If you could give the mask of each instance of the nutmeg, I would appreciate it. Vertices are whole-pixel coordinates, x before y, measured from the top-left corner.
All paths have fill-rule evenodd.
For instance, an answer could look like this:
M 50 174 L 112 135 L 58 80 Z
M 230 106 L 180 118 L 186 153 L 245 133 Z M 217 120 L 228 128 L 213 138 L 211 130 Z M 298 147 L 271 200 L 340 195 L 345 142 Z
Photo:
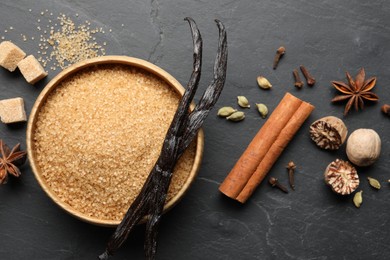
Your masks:
M 358 166 L 368 166 L 373 164 L 378 158 L 380 154 L 381 150 L 381 140 L 378 134 L 372 129 L 357 129 L 350 135 L 347 141 L 346 150 L 347 155 L 349 160 L 354 164 Z
M 347 128 L 342 120 L 336 117 L 332 116 L 328 116 L 319 119 L 312 123 L 310 127 L 310 135 L 312 140 L 320 147 L 324 149 L 334 150 L 339 149 L 340 146 L 345 142 L 348 132 Z
M 341 195 L 346 195 L 350 194 L 355 191 L 358 187 L 360 182 L 358 174 L 355 168 L 348 161 L 344 161 L 340 159 L 336 159 L 336 160 L 330 163 L 325 170 L 324 175 L 325 183 L 330 186 L 333 191 Z

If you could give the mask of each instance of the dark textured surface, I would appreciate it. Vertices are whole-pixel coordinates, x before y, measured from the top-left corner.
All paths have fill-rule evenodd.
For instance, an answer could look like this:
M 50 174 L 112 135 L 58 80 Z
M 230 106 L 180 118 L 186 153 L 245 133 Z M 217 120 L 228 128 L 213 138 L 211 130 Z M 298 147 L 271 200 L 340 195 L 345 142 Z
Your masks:
M 390 254 L 389 240 L 390 186 L 384 181 L 390 178 L 390 119 L 380 113 L 380 105 L 390 102 L 390 18 L 390 2 L 384 1 L 269 1 L 85 1 L 16 1 L 2 0 L 0 4 L 0 35 L 15 42 L 27 52 L 37 54 L 40 33 L 37 29 L 40 12 L 47 9 L 56 17 L 61 11 L 77 22 L 91 21 L 91 27 L 105 27 L 106 34 L 97 35 L 97 42 L 107 42 L 107 54 L 128 55 L 148 60 L 165 69 L 185 85 L 191 73 L 192 49 L 189 29 L 183 18 L 191 15 L 197 22 L 204 40 L 204 59 L 202 82 L 197 99 L 211 78 L 217 43 L 217 30 L 212 19 L 219 18 L 227 26 L 229 49 L 228 75 L 226 84 L 217 106 L 235 105 L 237 95 L 246 95 L 252 103 L 263 102 L 273 110 L 286 91 L 314 104 L 316 109 L 281 156 L 269 174 L 287 183 L 286 163 L 293 159 L 297 165 L 296 191 L 285 194 L 263 183 L 244 206 L 220 195 L 218 187 L 257 131 L 265 122 L 254 109 L 246 110 L 247 118 L 241 123 L 230 123 L 211 114 L 205 124 L 205 150 L 203 163 L 197 179 L 181 203 L 163 217 L 158 239 L 157 259 L 388 259 Z M 93 259 L 102 252 L 112 229 L 93 226 L 75 219 L 57 207 L 43 192 L 26 163 L 21 179 L 11 178 L 8 184 L 0 187 L 0 259 Z M 351 197 L 335 196 L 323 182 L 322 173 L 328 163 L 337 158 L 346 159 L 345 146 L 335 152 L 321 151 L 311 141 L 307 131 L 311 121 L 327 115 L 342 117 L 343 105 L 334 105 L 329 102 L 336 92 L 330 85 L 330 80 L 344 80 L 344 73 L 347 69 L 354 75 L 364 66 L 367 76 L 377 76 L 378 81 L 374 91 L 380 98 L 379 103 L 370 105 L 362 112 L 353 111 L 344 120 L 350 131 L 360 128 L 374 128 L 382 138 L 382 155 L 375 165 L 360 170 L 364 200 L 360 210 L 353 206 Z M 0 99 L 22 96 L 25 100 L 28 115 L 42 87 L 59 72 L 50 70 L 49 77 L 35 86 L 29 86 L 18 72 L 12 73 L 0 68 Z M 143 226 L 139 226 L 113 259 L 143 259 Z M 305 87 L 300 91 L 293 88 L 292 70 L 304 63 L 318 81 L 313 88 Z M 0 124 L 0 135 L 10 146 L 20 141 L 24 148 L 26 124 L 7 126 Z M 260 74 L 264 75 L 275 85 L 271 91 L 262 91 L 257 87 L 255 79 Z M 272 70 L 273 55 L 281 44 L 288 50 L 276 71 Z M 372 176 L 382 181 L 382 189 L 378 192 L 367 185 L 366 176 Z M 24 42 L 20 33 L 36 39 Z

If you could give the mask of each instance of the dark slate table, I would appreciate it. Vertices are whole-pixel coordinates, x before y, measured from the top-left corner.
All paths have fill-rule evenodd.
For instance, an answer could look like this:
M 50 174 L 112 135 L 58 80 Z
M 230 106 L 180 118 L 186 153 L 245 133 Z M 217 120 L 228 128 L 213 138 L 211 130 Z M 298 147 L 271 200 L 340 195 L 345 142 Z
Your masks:
M 390 251 L 390 184 L 385 183 L 390 177 L 390 119 L 380 112 L 380 106 L 390 102 L 390 2 L 386 1 L 190 1 L 128 1 L 122 0 L 104 1 L 2 0 L 0 4 L 0 35 L 15 42 L 29 53 L 37 53 L 40 33 L 37 29 L 40 12 L 47 9 L 56 17 L 62 12 L 77 22 L 91 21 L 91 27 L 103 27 L 107 33 L 96 35 L 98 43 L 107 42 L 106 52 L 112 55 L 127 55 L 148 60 L 169 72 L 185 86 L 192 69 L 192 46 L 189 28 L 183 18 L 189 15 L 196 20 L 204 38 L 204 61 L 201 91 L 210 82 L 217 43 L 217 30 L 213 20 L 218 17 L 227 26 L 229 45 L 228 74 L 226 84 L 217 106 L 235 105 L 236 95 L 245 95 L 253 102 L 264 102 L 272 112 L 286 91 L 315 105 L 315 110 L 283 153 L 269 174 L 287 183 L 285 164 L 293 159 L 298 166 L 296 176 L 296 191 L 285 194 L 270 187 L 266 182 L 262 183 L 247 203 L 242 205 L 220 194 L 218 187 L 255 134 L 265 122 L 254 109 L 248 110 L 246 119 L 239 123 L 232 123 L 217 117 L 215 109 L 205 123 L 205 149 L 203 162 L 198 177 L 183 200 L 171 211 L 164 215 L 158 238 L 157 259 L 389 259 Z M 104 248 L 112 229 L 94 226 L 74 219 L 57 206 L 44 194 L 27 163 L 22 169 L 24 175 L 19 179 L 11 179 L 8 184 L 0 187 L 0 259 L 94 259 Z M 353 112 L 343 119 L 350 131 L 360 128 L 374 128 L 382 137 L 382 155 L 373 166 L 359 170 L 362 181 L 360 188 L 364 190 L 364 202 L 359 210 L 352 203 L 352 197 L 341 197 L 333 194 L 323 181 L 323 172 L 328 163 L 337 158 L 346 159 L 345 146 L 333 153 L 318 149 L 310 139 L 308 129 L 311 122 L 323 116 L 332 115 L 343 118 L 343 104 L 335 105 L 329 102 L 336 93 L 330 84 L 330 80 L 344 80 L 346 70 L 355 75 L 361 67 L 365 68 L 368 76 L 377 76 L 378 80 L 374 92 L 380 96 L 379 103 L 368 105 L 364 111 Z M 18 72 L 12 73 L 0 68 L 0 99 L 23 96 L 28 114 L 44 85 L 59 72 L 50 70 L 49 77 L 35 86 L 29 86 Z M 143 259 L 144 226 L 139 226 L 113 259 Z M 302 64 L 306 65 L 319 82 L 314 87 L 298 90 L 293 87 L 292 70 Z M 19 141 L 25 149 L 26 124 L 11 126 L 0 124 L 0 137 L 12 146 Z M 272 70 L 272 62 L 276 49 L 283 44 L 288 51 L 276 71 Z M 257 87 L 256 76 L 263 74 L 275 85 L 271 91 L 262 91 Z M 382 181 L 382 188 L 379 192 L 369 187 L 365 176 L 372 176 Z M 24 42 L 20 34 L 35 38 Z

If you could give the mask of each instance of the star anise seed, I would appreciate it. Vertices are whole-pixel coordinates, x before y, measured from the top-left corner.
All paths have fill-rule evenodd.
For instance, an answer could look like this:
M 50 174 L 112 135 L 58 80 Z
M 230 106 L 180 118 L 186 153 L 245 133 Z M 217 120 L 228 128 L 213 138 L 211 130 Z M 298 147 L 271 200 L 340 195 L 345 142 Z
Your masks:
M 0 184 L 4 184 L 7 183 L 8 179 L 8 175 L 11 174 L 16 177 L 19 177 L 21 173 L 18 167 L 25 163 L 27 157 L 27 153 L 25 151 L 21 151 L 20 148 L 20 144 L 15 145 L 12 149 L 12 150 L 4 143 L 2 139 L 0 139 Z
M 365 73 L 364 68 L 361 68 L 354 81 L 349 72 L 346 72 L 346 76 L 348 81 L 348 84 L 338 81 L 332 81 L 332 85 L 339 91 L 344 95 L 339 95 L 333 98 L 331 102 L 337 102 L 341 101 L 348 100 L 347 104 L 346 104 L 344 112 L 344 116 L 346 116 L 350 110 L 353 105 L 356 111 L 360 110 L 359 109 L 363 110 L 364 106 L 364 100 L 373 101 L 377 101 L 379 98 L 375 93 L 369 91 L 373 89 L 376 83 L 376 77 L 369 78 L 368 80 L 365 80 Z

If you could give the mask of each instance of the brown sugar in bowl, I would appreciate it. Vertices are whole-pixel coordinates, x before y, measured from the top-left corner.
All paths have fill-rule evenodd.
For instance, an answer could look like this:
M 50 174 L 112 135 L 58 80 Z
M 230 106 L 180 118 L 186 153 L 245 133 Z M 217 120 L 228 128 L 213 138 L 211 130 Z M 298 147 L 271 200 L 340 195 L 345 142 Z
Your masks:
M 94 224 L 105 226 L 115 226 L 119 224 L 129 206 L 137 195 L 159 155 L 164 137 L 176 110 L 180 97 L 184 93 L 184 89 L 179 82 L 162 69 L 144 60 L 123 56 L 106 56 L 90 59 L 73 65 L 58 74 L 43 90 L 37 99 L 32 109 L 27 128 L 27 147 L 29 161 L 37 181 L 49 197 L 65 211 L 82 220 Z M 202 129 L 176 165 L 164 208 L 164 212 L 172 208 L 183 196 L 193 181 L 200 166 L 204 144 L 204 137 Z

